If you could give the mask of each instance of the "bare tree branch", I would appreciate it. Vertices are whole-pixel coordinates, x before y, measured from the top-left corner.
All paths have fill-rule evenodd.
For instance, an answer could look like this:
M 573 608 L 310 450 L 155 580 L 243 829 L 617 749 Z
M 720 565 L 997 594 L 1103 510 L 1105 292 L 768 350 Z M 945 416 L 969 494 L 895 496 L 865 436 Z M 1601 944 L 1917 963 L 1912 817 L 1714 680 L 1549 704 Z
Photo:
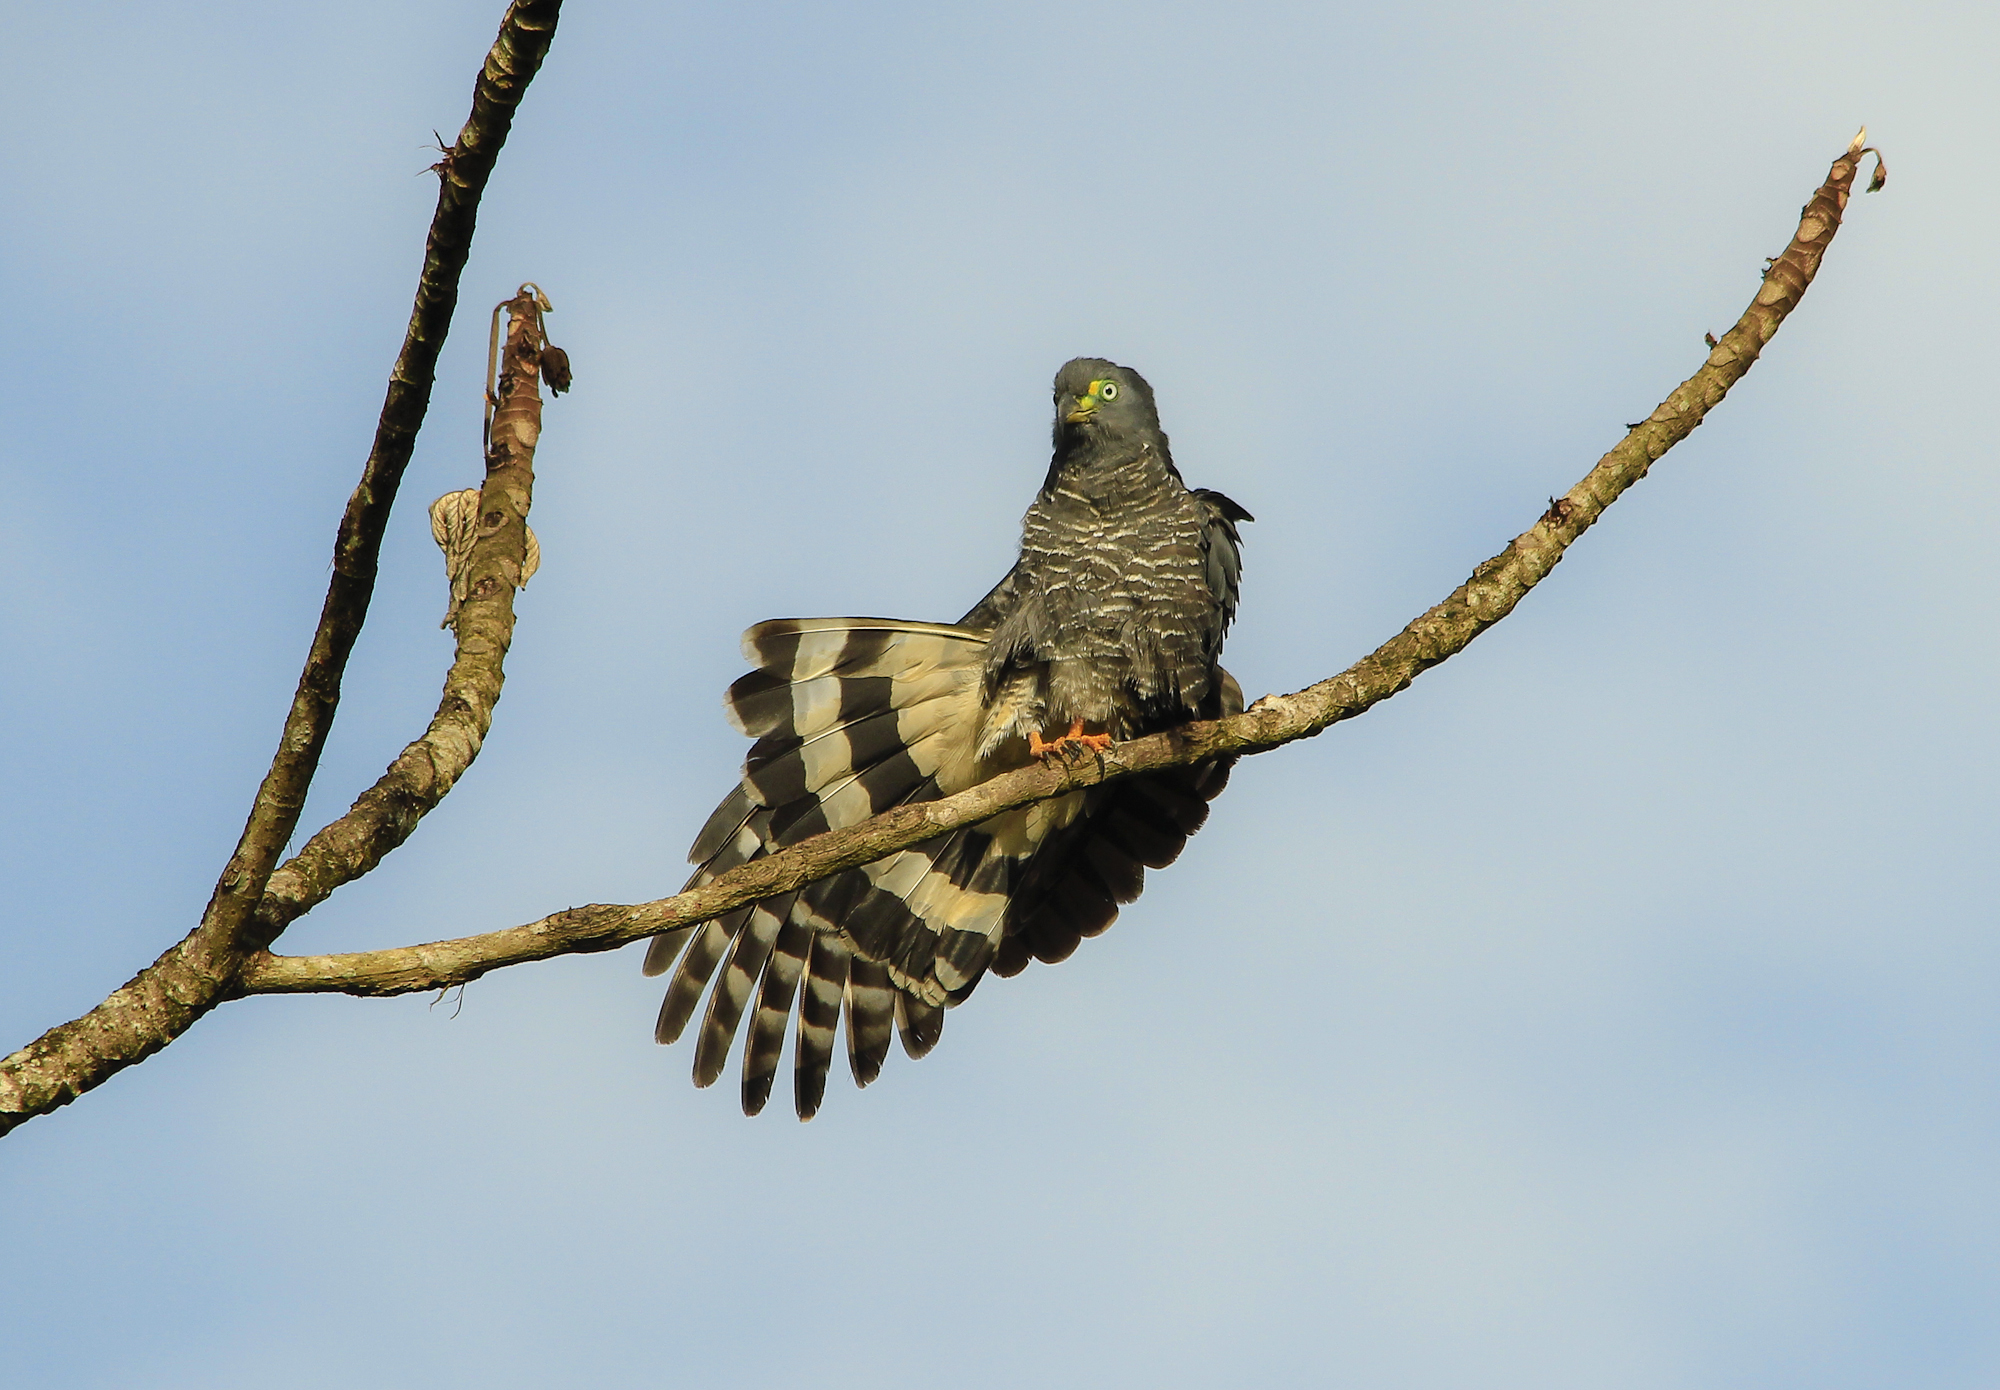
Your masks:
M 1447 597 L 1350 669 L 1291 695 L 1264 698 L 1241 716 L 1184 727 L 1115 745 L 1098 760 L 1023 768 L 939 801 L 898 808 L 857 826 L 825 834 L 734 869 L 700 888 L 639 905 L 598 904 L 567 910 L 525 925 L 471 937 L 372 952 L 304 957 L 256 956 L 241 976 L 245 992 L 341 992 L 375 996 L 436 989 L 466 982 L 496 968 L 564 954 L 614 949 L 658 932 L 706 920 L 748 902 L 770 897 L 1036 800 L 1132 773 L 1186 765 L 1222 754 L 1260 753 L 1318 733 L 1400 692 L 1424 671 L 1456 654 L 1505 615 L 1557 565 L 1568 546 L 1677 442 L 1686 437 L 1749 369 L 1809 286 L 1841 221 L 1864 148 L 1865 129 L 1839 159 L 1804 210 L 1794 238 L 1769 268 L 1758 293 L 1733 328 L 1714 344 L 1705 362 L 1537 521 Z
M 50 1111 L 167 1044 L 236 990 L 236 977 L 248 953 L 265 947 L 297 912 L 282 911 L 282 903 L 310 896 L 310 886 L 278 885 L 289 893 L 270 913 L 260 911 L 279 855 L 292 836 L 336 709 L 345 663 L 367 614 L 387 519 L 428 405 L 437 360 L 457 302 L 458 284 L 469 250 L 479 201 L 522 97 L 549 49 L 561 0 L 514 0 L 476 81 L 471 113 L 454 145 L 436 167 L 441 186 L 406 339 L 392 372 L 370 456 L 340 524 L 324 608 L 274 758 L 256 796 L 242 836 L 198 924 L 188 935 L 85 1016 L 57 1027 L 0 1062 L 0 1135 L 32 1116 Z M 517 524 L 513 564 L 521 559 Z

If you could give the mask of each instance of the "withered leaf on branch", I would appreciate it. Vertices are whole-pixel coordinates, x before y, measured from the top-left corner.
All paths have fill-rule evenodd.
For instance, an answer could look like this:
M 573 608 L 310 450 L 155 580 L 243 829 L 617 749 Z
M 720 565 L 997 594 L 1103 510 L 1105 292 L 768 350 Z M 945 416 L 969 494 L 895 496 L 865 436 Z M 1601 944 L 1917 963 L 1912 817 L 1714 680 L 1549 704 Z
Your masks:
M 444 555 L 450 589 L 447 613 L 439 626 L 449 628 L 469 593 L 472 552 L 479 525 L 480 489 L 470 488 L 442 495 L 430 505 L 432 535 Z M 527 527 L 523 568 L 516 587 L 524 587 L 538 569 L 540 560 L 539 544 L 532 528 Z
M 1886 185 L 1886 164 L 1879 149 L 1866 144 L 1868 130 L 1865 125 L 1860 128 L 1848 147 L 1850 155 L 1856 158 L 1863 154 L 1871 154 L 1875 156 L 1876 164 L 1874 172 L 1866 188 L 1869 193 L 1880 191 Z
M 554 395 L 560 395 L 569 390 L 572 382 L 571 368 L 566 352 L 559 347 L 551 344 L 544 347 L 540 355 L 540 365 L 542 378 Z

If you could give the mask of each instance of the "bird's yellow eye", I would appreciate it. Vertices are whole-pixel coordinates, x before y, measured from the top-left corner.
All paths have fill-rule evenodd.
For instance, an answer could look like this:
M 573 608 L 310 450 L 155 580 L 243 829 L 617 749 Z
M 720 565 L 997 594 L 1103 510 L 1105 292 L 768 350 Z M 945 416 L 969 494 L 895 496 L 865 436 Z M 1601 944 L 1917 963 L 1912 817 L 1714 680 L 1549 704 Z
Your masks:
M 1103 400 L 1107 402 L 1115 400 L 1120 392 L 1116 382 L 1106 381 L 1101 381 L 1094 384 L 1096 394 Z

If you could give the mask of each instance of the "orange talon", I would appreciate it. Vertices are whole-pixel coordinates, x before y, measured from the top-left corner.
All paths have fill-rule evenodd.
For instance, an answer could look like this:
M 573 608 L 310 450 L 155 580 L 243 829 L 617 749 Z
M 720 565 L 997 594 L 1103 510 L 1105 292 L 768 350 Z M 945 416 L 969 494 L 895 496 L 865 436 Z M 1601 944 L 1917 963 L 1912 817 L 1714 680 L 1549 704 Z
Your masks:
M 1051 741 L 1045 743 L 1038 732 L 1030 731 L 1029 750 L 1032 756 L 1039 759 L 1058 754 L 1067 757 L 1073 749 L 1082 748 L 1101 754 L 1113 741 L 1109 734 L 1085 734 L 1083 719 L 1076 718 L 1066 733 Z

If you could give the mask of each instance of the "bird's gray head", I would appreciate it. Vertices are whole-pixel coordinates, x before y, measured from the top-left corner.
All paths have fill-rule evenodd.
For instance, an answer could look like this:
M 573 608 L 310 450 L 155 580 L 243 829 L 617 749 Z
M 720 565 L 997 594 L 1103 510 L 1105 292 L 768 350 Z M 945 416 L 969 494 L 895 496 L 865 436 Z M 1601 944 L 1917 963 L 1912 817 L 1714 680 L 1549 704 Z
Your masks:
M 1155 439 L 1163 450 L 1166 442 L 1161 434 L 1152 389 L 1137 372 L 1102 359 L 1078 358 L 1065 364 L 1054 380 L 1054 443 L 1058 456 L 1077 451 L 1091 452 Z

